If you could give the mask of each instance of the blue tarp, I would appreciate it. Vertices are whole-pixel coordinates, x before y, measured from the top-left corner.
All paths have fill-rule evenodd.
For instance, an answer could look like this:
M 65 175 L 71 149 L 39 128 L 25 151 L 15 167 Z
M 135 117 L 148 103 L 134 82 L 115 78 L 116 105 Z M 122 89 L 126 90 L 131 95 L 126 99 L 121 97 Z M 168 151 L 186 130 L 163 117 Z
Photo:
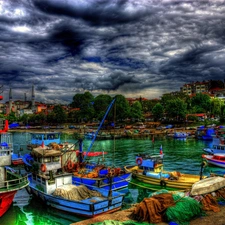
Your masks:
M 19 127 L 19 124 L 17 123 L 13 123 L 9 125 L 9 128 L 12 128 Z

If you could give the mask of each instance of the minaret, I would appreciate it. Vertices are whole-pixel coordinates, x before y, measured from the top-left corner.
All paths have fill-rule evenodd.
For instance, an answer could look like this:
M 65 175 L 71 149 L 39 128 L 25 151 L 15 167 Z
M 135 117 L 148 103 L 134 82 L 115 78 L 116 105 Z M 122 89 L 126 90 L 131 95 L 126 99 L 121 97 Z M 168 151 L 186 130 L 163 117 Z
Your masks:
M 32 111 L 35 111 L 35 96 L 34 89 L 34 85 L 32 85 L 32 104 L 31 108 L 32 106 Z
M 9 113 L 12 112 L 12 90 L 10 87 L 9 96 Z

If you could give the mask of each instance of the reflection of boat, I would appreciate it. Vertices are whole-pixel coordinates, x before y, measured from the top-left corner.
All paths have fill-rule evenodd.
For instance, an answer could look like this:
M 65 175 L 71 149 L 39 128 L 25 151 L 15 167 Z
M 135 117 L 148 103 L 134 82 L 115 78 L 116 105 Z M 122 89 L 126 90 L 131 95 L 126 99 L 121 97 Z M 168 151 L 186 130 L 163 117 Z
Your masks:
M 12 134 L 7 132 L 8 130 L 8 123 L 7 119 L 6 121 L 0 120 L 0 125 L 5 128 L 0 131 L 1 138 L 0 155 L 0 217 L 4 215 L 9 208 L 13 201 L 14 197 L 18 190 L 22 189 L 28 185 L 28 181 L 27 176 L 23 176 L 17 173 L 12 169 L 9 167 L 11 164 L 11 158 L 13 150 L 12 146 Z
M 72 184 L 72 174 L 64 171 L 62 167 L 64 159 L 62 158 L 66 155 L 59 149 L 50 149 L 39 147 L 33 149 L 31 153 L 33 157 L 33 162 L 32 173 L 30 177 L 29 176 L 30 182 L 29 187 L 32 194 L 37 197 L 43 201 L 49 206 L 54 208 L 86 217 L 93 217 L 101 214 L 114 212 L 121 208 L 124 195 L 118 192 L 98 188 L 94 188 L 90 189 L 84 185 L 77 186 Z
M 188 134 L 184 132 L 175 132 L 173 136 L 175 138 L 187 138 Z
M 152 190 L 155 190 L 163 188 L 175 190 L 183 190 L 190 189 L 192 185 L 196 182 L 200 180 L 200 176 L 196 175 L 188 174 L 184 174 L 177 171 L 171 171 L 171 172 L 163 170 L 163 159 L 161 154 L 159 155 L 140 154 L 136 156 L 136 164 L 138 165 L 125 166 L 125 170 L 126 170 L 133 173 L 133 178 L 139 182 L 143 183 L 143 187 L 146 184 L 150 184 L 149 188 L 152 188 Z
M 216 153 L 213 155 L 202 155 L 202 159 L 203 157 L 208 163 L 209 164 L 220 167 L 225 168 L 225 153 Z
M 115 101 L 115 98 L 109 106 L 100 124 L 85 155 L 82 148 L 82 139 L 79 140 L 79 151 L 77 156 L 79 160 L 75 163 L 69 164 L 68 170 L 73 172 L 73 184 L 83 184 L 88 185 L 92 187 L 100 187 L 110 191 L 110 189 L 115 190 L 125 188 L 127 188 L 131 177 L 131 173 L 124 170 L 124 168 L 107 166 L 103 163 L 97 162 L 99 163 L 89 163 L 85 161 L 87 154 L 89 154 L 92 146 L 104 121 Z

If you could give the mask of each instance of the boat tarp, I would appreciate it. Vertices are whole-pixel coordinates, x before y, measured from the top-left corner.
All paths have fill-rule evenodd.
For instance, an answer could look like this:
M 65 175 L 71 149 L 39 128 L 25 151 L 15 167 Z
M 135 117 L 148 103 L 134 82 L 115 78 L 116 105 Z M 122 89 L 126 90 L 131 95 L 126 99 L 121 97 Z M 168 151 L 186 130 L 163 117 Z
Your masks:
M 225 187 L 225 178 L 217 176 L 213 177 L 208 177 L 197 182 L 192 185 L 192 188 L 190 194 L 193 196 L 197 195 L 201 195 L 213 192 L 222 188 Z

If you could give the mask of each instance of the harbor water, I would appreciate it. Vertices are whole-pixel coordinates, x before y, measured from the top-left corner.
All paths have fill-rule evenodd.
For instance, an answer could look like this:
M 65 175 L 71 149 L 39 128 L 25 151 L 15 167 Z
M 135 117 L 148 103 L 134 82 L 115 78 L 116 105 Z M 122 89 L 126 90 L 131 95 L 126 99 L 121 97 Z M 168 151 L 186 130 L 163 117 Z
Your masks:
M 176 139 L 165 137 L 155 138 L 154 144 L 150 138 L 140 140 L 129 139 L 107 140 L 95 141 L 91 151 L 104 151 L 104 161 L 106 165 L 122 166 L 135 164 L 135 155 L 139 153 L 159 153 L 161 145 L 162 146 L 164 157 L 164 169 L 170 171 L 178 171 L 184 173 L 199 174 L 202 160 L 201 156 L 203 153 L 202 149 L 210 146 L 213 142 L 198 140 L 193 138 L 181 139 Z M 74 215 L 51 208 L 44 205 L 43 202 L 33 198 L 27 192 L 25 188 L 16 194 L 13 204 L 5 215 L 0 220 L 0 225 L 68 225 L 72 223 L 84 220 L 86 218 L 81 218 Z M 122 190 L 126 193 L 125 197 L 124 208 L 128 208 L 132 204 L 140 201 L 149 194 L 150 190 L 146 190 L 131 184 L 127 190 Z M 22 155 L 30 151 L 25 148 L 30 141 L 30 134 L 27 132 L 23 133 L 19 132 L 13 134 L 14 149 L 15 153 L 20 152 Z M 209 175 L 210 172 L 219 171 L 223 173 L 222 169 L 211 167 L 207 167 L 204 171 L 204 175 Z M 91 140 L 84 140 L 83 146 L 85 152 L 91 144 Z M 71 142 L 75 143 L 78 141 L 65 136 L 64 136 L 61 142 Z M 97 160 L 97 157 L 94 157 L 89 160 L 93 161 Z

